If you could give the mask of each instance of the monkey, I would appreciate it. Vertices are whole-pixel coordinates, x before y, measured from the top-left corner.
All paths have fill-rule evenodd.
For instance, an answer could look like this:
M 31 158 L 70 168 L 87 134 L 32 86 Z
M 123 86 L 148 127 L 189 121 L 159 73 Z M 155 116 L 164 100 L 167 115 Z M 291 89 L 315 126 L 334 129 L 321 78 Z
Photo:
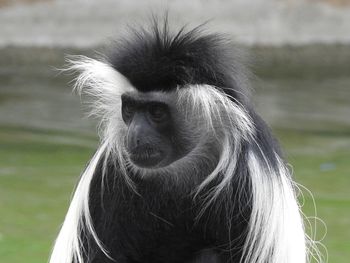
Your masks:
M 309 238 L 305 233 L 301 211 L 297 199 L 298 190 L 288 169 L 279 146 L 270 129 L 255 110 L 250 97 L 250 72 L 243 64 L 239 52 L 227 35 L 207 32 L 202 25 L 189 30 L 184 27 L 175 32 L 170 29 L 167 21 L 154 20 L 149 27 L 132 28 L 128 34 L 114 43 L 110 51 L 104 57 L 97 59 L 78 55 L 70 59 L 69 71 L 79 72 L 74 87 L 91 105 L 91 115 L 100 118 L 100 144 L 81 176 L 51 255 L 50 263 L 102 263 L 106 262 L 129 263 L 160 263 L 164 262 L 209 263 L 237 262 L 244 263 L 299 263 L 308 262 Z

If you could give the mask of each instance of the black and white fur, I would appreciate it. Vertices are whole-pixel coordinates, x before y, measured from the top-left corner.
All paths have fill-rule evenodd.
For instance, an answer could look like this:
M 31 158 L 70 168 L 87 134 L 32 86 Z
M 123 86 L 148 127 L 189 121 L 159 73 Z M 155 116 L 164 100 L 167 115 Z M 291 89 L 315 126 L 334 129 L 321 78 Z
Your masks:
M 200 27 L 190 31 L 180 30 L 176 35 L 169 32 L 166 21 L 163 25 L 155 24 L 149 29 L 133 30 L 128 37 L 117 42 L 112 52 L 103 61 L 80 56 L 73 59 L 69 69 L 80 73 L 76 80 L 76 89 L 92 98 L 92 114 L 101 118 L 101 143 L 81 177 L 51 256 L 50 263 L 125 262 L 230 262 L 253 263 L 298 263 L 309 262 L 308 247 L 310 242 L 305 234 L 300 209 L 297 202 L 296 189 L 276 142 L 264 121 L 255 113 L 247 91 L 249 84 L 245 69 L 240 63 L 236 51 L 225 37 L 215 34 L 205 34 Z M 133 165 L 128 158 L 123 144 L 127 129 L 121 118 L 121 95 L 127 92 L 167 97 L 181 112 L 184 125 L 190 125 L 196 146 L 185 156 L 165 167 L 155 168 L 144 168 Z

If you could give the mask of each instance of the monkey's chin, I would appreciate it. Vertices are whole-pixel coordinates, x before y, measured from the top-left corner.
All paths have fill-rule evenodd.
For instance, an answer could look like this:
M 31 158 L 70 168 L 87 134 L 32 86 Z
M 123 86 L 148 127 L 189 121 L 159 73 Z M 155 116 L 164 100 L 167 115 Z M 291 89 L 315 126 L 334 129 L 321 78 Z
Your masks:
M 133 164 L 142 168 L 154 168 L 159 167 L 159 166 L 164 158 L 163 157 L 162 153 L 157 151 L 158 152 L 146 153 L 146 152 L 134 154 L 130 154 L 129 157 Z

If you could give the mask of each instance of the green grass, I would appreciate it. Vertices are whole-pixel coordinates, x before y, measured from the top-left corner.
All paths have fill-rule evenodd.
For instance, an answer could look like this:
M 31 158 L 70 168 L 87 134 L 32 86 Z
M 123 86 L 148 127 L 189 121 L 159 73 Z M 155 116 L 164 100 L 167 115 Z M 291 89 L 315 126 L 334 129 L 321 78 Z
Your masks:
M 0 128 L 0 209 L 1 213 L 0 220 L 0 262 L 25 262 L 32 263 L 46 262 L 51 248 L 52 243 L 63 220 L 75 182 L 88 159 L 94 151 L 93 147 L 65 144 L 55 141 L 61 134 L 17 128 L 7 128 Z M 65 136 L 76 137 L 73 133 Z
M 350 255 L 350 219 L 349 215 L 350 203 L 350 194 L 349 190 L 350 182 L 350 142 L 348 134 L 326 133 L 303 132 L 292 130 L 278 130 L 277 133 L 287 153 L 289 162 L 292 164 L 295 178 L 297 182 L 309 189 L 313 194 L 316 204 L 317 211 L 316 215 L 323 220 L 327 227 L 327 230 L 319 220 L 317 223 L 317 240 L 326 235 L 322 242 L 328 249 L 330 262 L 340 263 L 349 261 Z M 303 208 L 305 214 L 310 217 L 315 216 L 314 208 L 310 194 L 307 191 L 303 190 L 305 197 L 305 204 Z

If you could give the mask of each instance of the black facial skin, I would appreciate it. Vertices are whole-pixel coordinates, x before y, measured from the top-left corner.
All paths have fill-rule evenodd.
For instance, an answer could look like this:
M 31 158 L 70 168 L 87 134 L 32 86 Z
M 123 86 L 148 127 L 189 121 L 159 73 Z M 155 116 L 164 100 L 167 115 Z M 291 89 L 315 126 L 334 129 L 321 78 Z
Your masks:
M 164 99 L 158 93 L 129 93 L 122 94 L 122 118 L 128 128 L 127 134 L 125 140 L 125 146 L 130 159 L 135 165 L 145 168 L 154 168 L 163 167 L 168 165 L 180 158 L 185 154 L 187 148 L 182 146 L 183 141 L 177 137 L 178 129 L 176 123 L 178 112 L 172 103 Z

